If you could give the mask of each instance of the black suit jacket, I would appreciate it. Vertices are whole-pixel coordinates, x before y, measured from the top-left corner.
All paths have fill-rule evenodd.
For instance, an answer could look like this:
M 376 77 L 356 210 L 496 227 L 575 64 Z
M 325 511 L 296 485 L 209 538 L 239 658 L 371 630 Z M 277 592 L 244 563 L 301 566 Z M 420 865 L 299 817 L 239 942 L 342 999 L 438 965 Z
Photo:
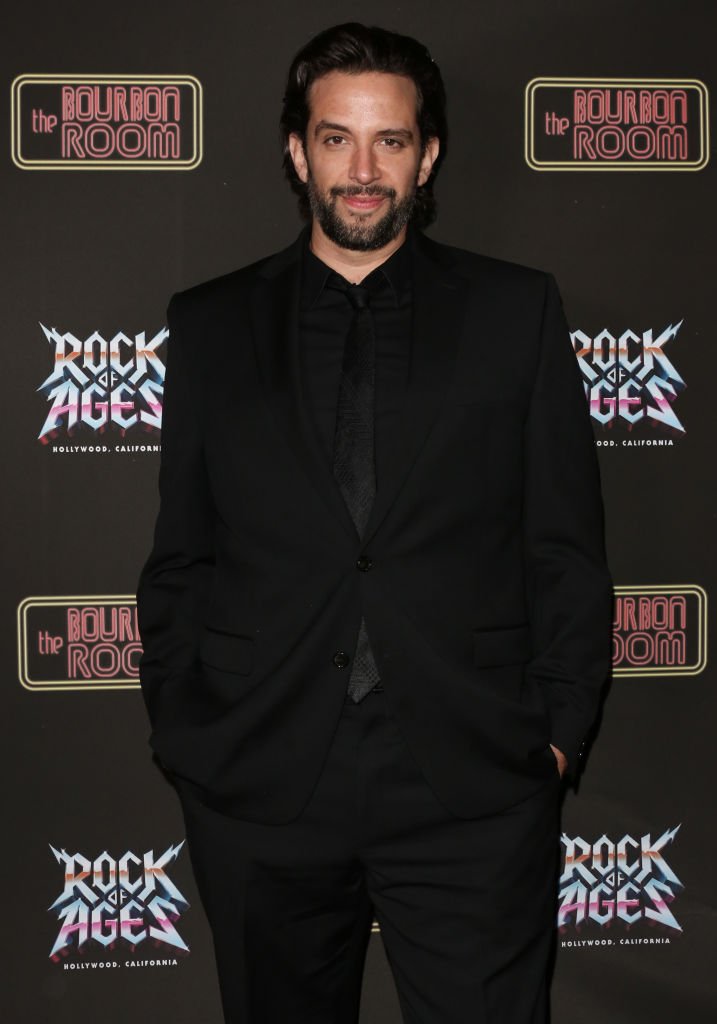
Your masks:
M 550 741 L 563 750 L 574 770 L 584 736 L 593 721 L 609 666 L 612 586 L 605 559 L 599 476 L 589 415 L 556 284 L 549 274 L 438 244 L 415 232 L 411 237 L 415 295 L 411 363 L 399 426 L 377 451 L 378 492 L 364 536 L 360 541 L 311 423 L 300 389 L 298 339 L 300 240 L 275 256 L 171 297 L 158 514 L 153 549 L 140 578 L 138 605 L 143 648 L 141 682 L 153 730 L 150 742 L 171 777 L 219 810 L 251 820 L 277 824 L 298 815 L 318 777 L 344 702 L 349 668 L 337 654 L 351 654 L 363 612 L 388 703 L 414 756 L 439 799 L 457 816 L 470 817 L 500 810 L 538 790 L 556 769 Z M 370 570 L 358 566 L 362 554 L 372 560 Z

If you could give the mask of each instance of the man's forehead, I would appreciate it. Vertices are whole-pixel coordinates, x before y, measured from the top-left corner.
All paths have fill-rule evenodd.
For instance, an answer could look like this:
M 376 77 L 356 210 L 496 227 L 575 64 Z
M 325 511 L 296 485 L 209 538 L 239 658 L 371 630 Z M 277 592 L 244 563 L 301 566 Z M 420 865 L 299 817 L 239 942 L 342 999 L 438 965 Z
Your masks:
M 332 71 L 313 81 L 307 95 L 310 121 L 326 120 L 335 121 L 337 113 L 346 116 L 379 116 L 391 113 L 395 117 L 401 114 L 409 123 L 408 128 L 416 121 L 418 96 L 415 84 L 409 77 L 386 72 L 359 72 L 353 73 Z

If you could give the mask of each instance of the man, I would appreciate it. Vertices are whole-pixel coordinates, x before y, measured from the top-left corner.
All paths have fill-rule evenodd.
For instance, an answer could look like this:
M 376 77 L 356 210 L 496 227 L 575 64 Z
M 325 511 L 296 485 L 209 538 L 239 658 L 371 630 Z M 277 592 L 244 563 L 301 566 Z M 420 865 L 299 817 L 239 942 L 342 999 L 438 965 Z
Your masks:
M 555 283 L 548 274 L 439 245 L 420 233 L 434 213 L 432 186 L 445 149 L 444 93 L 440 73 L 423 46 L 406 37 L 352 23 L 322 32 L 295 57 L 284 101 L 285 167 L 311 225 L 288 250 L 173 297 L 169 309 L 170 333 L 158 518 L 153 551 L 143 571 L 138 597 L 143 644 L 142 681 L 157 757 L 181 794 L 193 867 L 214 938 L 226 1021 L 331 1024 L 356 1021 L 364 956 L 372 919 L 376 914 L 407 1024 L 538 1024 L 547 1018 L 546 977 L 553 923 L 560 774 L 577 771 L 580 748 L 593 721 L 609 659 L 611 584 L 605 562 L 599 480 L 588 414 Z

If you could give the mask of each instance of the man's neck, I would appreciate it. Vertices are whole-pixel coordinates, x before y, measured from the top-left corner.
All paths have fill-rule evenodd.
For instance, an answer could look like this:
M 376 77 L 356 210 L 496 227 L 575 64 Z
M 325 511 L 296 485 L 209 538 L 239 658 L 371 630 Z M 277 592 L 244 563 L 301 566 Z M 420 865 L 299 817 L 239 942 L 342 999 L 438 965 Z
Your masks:
M 325 264 L 353 284 L 358 284 L 374 270 L 390 258 L 405 241 L 407 232 L 406 227 L 387 245 L 377 250 L 361 251 L 342 248 L 328 238 L 314 219 L 312 226 L 310 245 L 312 252 Z

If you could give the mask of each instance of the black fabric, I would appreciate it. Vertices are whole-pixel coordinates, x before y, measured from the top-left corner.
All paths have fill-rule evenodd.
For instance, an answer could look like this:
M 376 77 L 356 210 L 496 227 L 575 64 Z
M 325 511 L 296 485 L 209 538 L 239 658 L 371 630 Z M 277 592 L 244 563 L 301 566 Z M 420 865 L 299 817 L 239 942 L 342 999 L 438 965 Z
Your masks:
M 329 280 L 329 286 L 342 292 L 352 307 L 353 314 L 345 342 L 337 408 L 333 460 L 333 471 L 358 532 L 362 536 L 372 508 L 376 492 L 374 440 L 375 372 L 376 367 L 375 334 L 368 287 L 350 284 L 335 274 Z M 352 700 L 359 703 L 380 680 L 365 621 L 362 616 L 347 689 Z
M 387 694 L 373 693 L 357 705 L 347 698 L 320 778 L 306 807 L 295 821 L 279 826 L 240 821 L 211 811 L 192 798 L 183 799 L 188 844 L 197 883 L 212 930 L 226 1024 L 356 1024 L 367 941 L 375 911 L 406 1024 L 544 1024 L 547 1020 L 546 970 L 554 937 L 559 781 L 556 765 L 536 793 L 503 813 L 470 820 L 457 819 L 434 797 L 387 707 Z
M 302 266 L 299 317 L 299 343 L 302 381 L 307 413 L 324 452 L 327 468 L 332 465 L 337 403 L 344 345 L 352 317 L 352 308 L 341 291 L 326 286 L 334 272 L 313 254 L 307 243 L 302 248 Z M 376 342 L 375 454 L 377 487 L 381 486 L 381 466 L 383 450 L 399 416 L 400 398 L 405 389 L 410 365 L 412 300 L 410 251 L 405 243 L 382 265 L 365 278 L 361 285 L 370 290 Z
M 574 770 L 585 733 L 594 721 L 611 659 L 612 581 L 606 565 L 598 464 L 587 402 L 555 281 L 549 274 L 447 247 L 418 234 L 411 254 L 413 305 L 409 374 L 390 430 L 376 436 L 377 491 L 364 535 L 360 538 L 310 418 L 301 386 L 298 330 L 302 240 L 267 260 L 174 296 L 170 304 L 158 518 L 153 547 L 139 581 L 138 612 L 143 651 L 139 669 L 156 753 L 177 784 L 194 786 L 206 804 L 243 820 L 279 824 L 298 816 L 320 776 L 345 698 L 348 657 L 364 616 L 388 704 L 429 785 L 452 814 L 467 819 L 504 810 L 536 793 L 556 769 L 550 741 L 563 751 Z M 220 664 L 208 639 L 214 632 L 237 639 L 223 644 Z
M 300 339 L 305 389 L 310 414 L 327 451 L 331 439 L 331 460 L 334 473 L 360 536 L 365 528 L 376 491 L 376 466 L 377 376 L 382 380 L 381 428 L 390 430 L 391 396 L 405 387 L 410 351 L 410 316 L 411 290 L 409 249 L 404 245 L 358 285 L 352 284 L 317 258 L 306 243 L 303 254 Z M 351 658 L 347 691 L 356 702 L 362 699 L 381 681 L 363 615 Z M 378 352 L 378 333 L 382 341 Z M 337 364 L 341 372 L 336 381 Z
M 376 491 L 374 448 L 374 415 L 376 355 L 374 326 L 369 301 L 369 291 L 360 285 L 342 285 L 331 284 L 342 291 L 353 308 L 353 315 L 345 341 L 337 407 L 333 459 L 333 471 L 360 536 L 362 536 L 369 517 Z

